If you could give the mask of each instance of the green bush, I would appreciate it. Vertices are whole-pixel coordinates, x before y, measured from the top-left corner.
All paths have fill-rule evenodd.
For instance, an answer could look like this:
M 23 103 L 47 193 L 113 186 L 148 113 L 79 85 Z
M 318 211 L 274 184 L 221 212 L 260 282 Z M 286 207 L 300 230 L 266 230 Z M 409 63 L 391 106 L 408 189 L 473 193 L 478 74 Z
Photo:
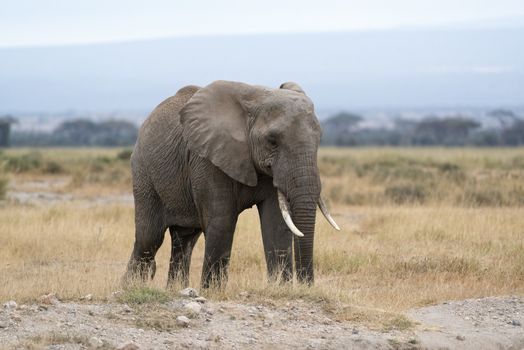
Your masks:
M 16 173 L 26 172 L 37 169 L 41 167 L 43 163 L 43 158 L 40 152 L 31 152 L 17 156 L 10 156 L 6 157 L 6 161 L 5 164 L 6 170 Z

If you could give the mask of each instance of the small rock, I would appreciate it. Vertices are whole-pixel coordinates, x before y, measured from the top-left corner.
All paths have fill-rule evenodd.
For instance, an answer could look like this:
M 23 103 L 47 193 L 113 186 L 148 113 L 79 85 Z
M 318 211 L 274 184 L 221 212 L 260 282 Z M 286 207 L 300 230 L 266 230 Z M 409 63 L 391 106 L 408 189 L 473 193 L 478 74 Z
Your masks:
M 92 347 L 97 348 L 101 347 L 105 344 L 104 343 L 100 338 L 95 337 L 91 337 L 90 339 L 89 337 L 89 343 Z
M 196 297 L 195 300 L 197 302 L 202 303 L 206 303 L 207 301 L 207 299 L 203 297 L 199 296 L 200 297 Z
M 117 290 L 119 291 L 115 291 L 111 293 L 111 295 L 113 298 L 117 298 L 123 294 L 123 291 L 121 290 Z
M 185 316 L 178 316 L 176 319 L 177 325 L 181 326 L 182 327 L 188 327 L 190 323 L 190 319 Z
M 6 309 L 16 309 L 18 305 L 15 301 L 11 300 L 12 301 L 9 301 L 3 304 L 3 307 Z
M 513 319 L 515 320 L 512 320 L 510 324 L 514 326 L 520 326 L 522 325 L 520 321 Z
M 354 328 L 352 330 L 352 334 L 356 334 L 354 335 L 358 334 L 359 334 L 359 333 L 358 329 Z
M 117 350 L 138 350 L 140 349 L 139 346 L 131 342 L 122 345 L 117 348 Z
M 0 329 L 4 328 L 8 328 L 9 324 L 7 322 L 1 321 L 0 322 Z
M 456 339 L 460 341 L 464 341 L 466 339 L 465 336 L 461 335 L 457 335 L 456 338 Z
M 42 304 L 49 305 L 55 305 L 59 303 L 60 302 L 56 295 L 53 293 L 49 293 L 51 294 L 43 295 L 40 297 L 40 301 Z
M 249 297 L 249 293 L 247 291 L 243 291 L 239 293 L 239 296 L 245 298 Z
M 208 341 L 212 341 L 218 343 L 222 339 L 221 336 L 215 333 L 210 333 L 208 337 L 205 339 Z
M 263 322 L 263 326 L 266 327 L 270 327 L 274 324 L 273 323 L 272 321 L 264 320 Z
M 194 301 L 190 302 L 185 305 L 184 304 L 184 309 L 192 314 L 199 314 L 202 308 L 201 304 L 197 302 L 192 302 Z
M 80 298 L 80 300 L 89 301 L 93 300 L 92 299 L 92 294 L 88 294 Z
M 179 293 L 180 296 L 185 297 L 195 298 L 198 297 L 198 293 L 195 289 L 191 288 L 186 288 L 182 290 Z
M 418 344 L 418 342 L 419 342 L 417 338 L 410 338 L 408 341 L 408 343 L 413 344 Z
M 88 314 L 91 316 L 94 316 L 94 312 L 92 310 L 88 310 Z
M 124 310 L 121 310 L 125 313 L 130 313 L 134 310 L 130 307 L 128 306 L 130 305 L 124 304 L 122 308 Z

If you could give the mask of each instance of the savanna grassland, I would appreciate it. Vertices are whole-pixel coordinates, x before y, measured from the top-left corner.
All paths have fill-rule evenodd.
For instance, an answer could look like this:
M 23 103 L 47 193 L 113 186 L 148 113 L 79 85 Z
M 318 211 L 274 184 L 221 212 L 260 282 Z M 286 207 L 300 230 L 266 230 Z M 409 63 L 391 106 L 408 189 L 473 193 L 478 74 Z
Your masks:
M 235 300 L 243 290 L 260 302 L 283 303 L 298 299 L 319 302 L 340 320 L 371 320 L 419 306 L 437 303 L 445 300 L 497 295 L 524 294 L 524 149 L 365 148 L 361 149 L 321 149 L 319 157 L 324 196 L 328 199 L 334 218 L 342 228 L 341 232 L 334 231 L 319 213 L 315 246 L 316 280 L 315 287 L 267 285 L 264 258 L 256 210 L 249 210 L 242 214 L 238 224 L 232 253 L 229 282 L 225 290 L 208 291 L 203 294 L 210 299 Z M 121 289 L 120 283 L 133 243 L 134 228 L 128 149 L 12 149 L 1 153 L 0 194 L 8 198 L 0 202 L 0 300 L 35 301 L 43 294 L 55 293 L 64 300 L 75 300 L 91 293 L 95 300 L 104 301 L 114 292 Z M 147 287 L 165 290 L 171 239 L 167 236 L 157 256 L 157 275 Z M 203 255 L 203 237 L 193 253 L 190 284 L 198 288 Z M 54 201 L 46 201 L 49 193 L 55 194 Z M 176 287 L 167 294 L 179 291 Z

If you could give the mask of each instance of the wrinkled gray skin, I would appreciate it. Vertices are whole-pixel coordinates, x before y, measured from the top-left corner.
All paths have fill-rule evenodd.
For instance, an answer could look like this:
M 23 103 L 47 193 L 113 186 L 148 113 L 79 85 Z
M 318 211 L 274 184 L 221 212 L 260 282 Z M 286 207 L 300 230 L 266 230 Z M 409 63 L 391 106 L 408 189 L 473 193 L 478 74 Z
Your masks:
M 203 88 L 192 86 L 185 87 L 159 105 L 143 124 L 131 159 L 135 205 L 136 237 L 126 276 L 153 277 L 155 272 L 155 255 L 163 241 L 166 229 L 170 231 L 172 247 L 169 275 L 169 281 L 179 278 L 187 285 L 190 260 L 193 248 L 202 231 L 205 236 L 205 256 L 202 274 L 202 288 L 221 283 L 226 278 L 235 227 L 238 216 L 244 209 L 257 205 L 260 217 L 265 255 L 270 279 L 281 275 L 284 280 L 291 280 L 293 275 L 292 252 L 293 236 L 282 218 L 277 201 L 277 187 L 289 200 L 293 222 L 305 236 L 301 238 L 294 237 L 295 263 L 298 281 L 313 283 L 313 250 L 316 207 L 320 192 L 320 182 L 317 164 L 317 152 L 321 134 L 321 130 L 311 101 L 296 83 L 284 83 L 278 90 L 235 82 L 217 81 Z

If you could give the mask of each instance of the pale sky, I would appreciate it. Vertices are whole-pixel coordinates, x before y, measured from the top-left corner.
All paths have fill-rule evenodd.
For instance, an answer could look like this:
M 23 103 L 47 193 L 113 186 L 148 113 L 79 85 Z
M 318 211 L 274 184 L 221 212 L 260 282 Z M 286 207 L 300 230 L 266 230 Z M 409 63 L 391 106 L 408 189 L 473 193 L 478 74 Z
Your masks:
M 519 20 L 524 18 L 524 0 L 286 0 L 202 0 L 198 1 L 180 0 L 0 0 L 0 47 L 56 45 L 124 41 L 142 39 L 201 35 L 312 32 L 366 30 L 411 27 L 430 27 L 482 22 L 498 23 L 507 18 Z

